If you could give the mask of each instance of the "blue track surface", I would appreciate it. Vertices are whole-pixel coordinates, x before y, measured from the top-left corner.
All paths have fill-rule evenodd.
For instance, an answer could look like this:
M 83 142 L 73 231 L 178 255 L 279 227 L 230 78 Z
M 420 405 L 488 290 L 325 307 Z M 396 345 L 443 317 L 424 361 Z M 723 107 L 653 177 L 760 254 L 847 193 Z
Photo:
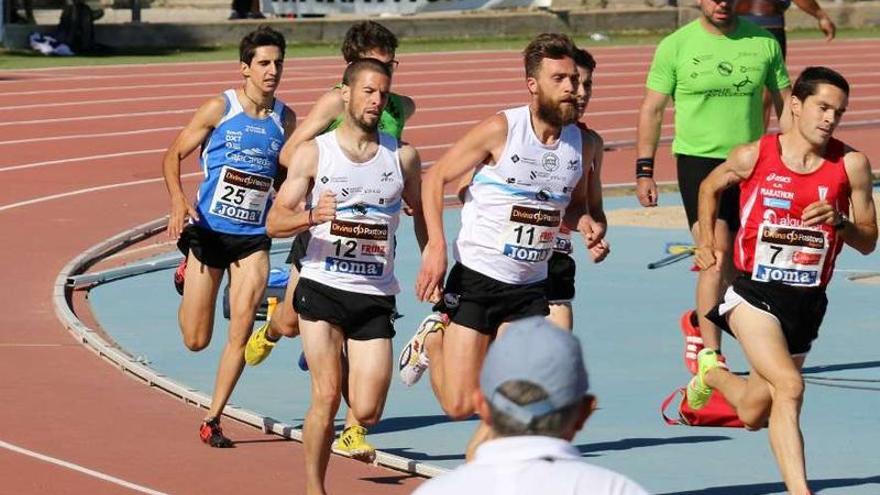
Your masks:
M 759 495 L 785 492 L 764 432 L 750 433 L 739 429 L 670 427 L 661 420 L 658 406 L 667 393 L 686 384 L 688 376 L 682 361 L 683 348 L 677 317 L 692 304 L 694 279 L 687 261 L 649 272 L 645 265 L 663 256 L 664 243 L 689 239 L 686 230 L 613 227 L 609 234 L 613 254 L 602 265 L 589 264 L 581 247 L 574 256 L 579 260 L 575 309 L 575 332 L 582 340 L 593 389 L 601 406 L 575 441 L 587 461 L 625 473 L 656 493 Z M 880 285 L 860 284 L 846 280 L 846 272 L 880 272 L 878 256 L 863 257 L 845 247 L 829 292 L 829 313 L 804 370 L 808 382 L 802 422 L 807 444 L 808 472 L 813 488 L 824 494 L 880 494 L 880 458 L 876 450 L 880 404 L 880 333 L 877 328 Z M 153 368 L 210 395 L 225 332 L 225 322 L 218 306 L 214 343 L 202 353 L 191 353 L 182 345 L 176 319 L 179 298 L 172 287 L 170 270 L 121 280 L 94 288 L 89 299 L 100 324 L 130 353 L 147 358 Z M 426 379 L 409 390 L 394 377 L 383 421 L 371 432 L 370 439 L 381 450 L 451 468 L 463 461 L 463 449 L 477 421 L 447 422 L 435 400 Z M 299 340 L 285 340 L 262 366 L 246 369 L 232 399 L 233 403 L 299 426 L 308 405 L 309 377 L 295 366 L 300 352 Z M 398 298 L 399 311 L 406 316 L 397 322 L 396 355 L 430 306 L 417 303 L 411 293 L 420 260 L 409 220 L 405 219 L 399 232 L 398 273 L 404 291 Z M 735 342 L 727 337 L 724 348 L 734 370 L 746 368 Z M 633 198 L 606 199 L 607 209 L 636 207 Z M 447 232 L 457 232 L 459 211 L 451 210 L 446 213 Z M 273 255 L 272 266 L 282 266 L 286 252 Z M 665 195 L 664 204 L 672 204 L 674 195 Z

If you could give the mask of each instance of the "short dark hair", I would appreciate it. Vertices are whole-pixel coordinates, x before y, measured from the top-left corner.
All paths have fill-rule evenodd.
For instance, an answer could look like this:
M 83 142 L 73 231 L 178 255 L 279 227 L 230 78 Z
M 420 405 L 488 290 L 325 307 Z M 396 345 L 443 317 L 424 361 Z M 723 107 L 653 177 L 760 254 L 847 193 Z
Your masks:
M 341 50 L 344 58 L 346 62 L 350 63 L 362 57 L 362 55 L 371 50 L 379 50 L 394 55 L 398 46 L 398 41 L 396 36 L 392 32 L 382 25 L 373 21 L 362 21 L 351 26 L 346 33 Z
M 524 424 L 494 406 L 490 402 L 489 407 L 492 420 L 492 428 L 495 434 L 500 437 L 531 435 L 536 435 L 560 438 L 564 435 L 566 428 L 576 420 L 580 403 L 575 403 L 534 418 L 529 424 Z M 518 405 L 525 405 L 544 400 L 550 397 L 543 388 L 531 382 L 523 380 L 514 380 L 503 383 L 497 391 Z
M 350 86 L 360 73 L 364 71 L 373 71 L 384 75 L 390 78 L 391 76 L 391 72 L 386 64 L 376 59 L 370 58 L 364 58 L 362 59 L 358 59 L 350 63 L 346 68 L 343 75 L 343 84 Z
M 564 34 L 556 33 L 542 33 L 532 40 L 523 52 L 526 77 L 535 77 L 539 69 L 543 59 L 548 58 L 558 60 L 567 57 L 575 59 L 576 48 L 570 38 Z
M 594 58 L 590 52 L 586 50 L 581 48 L 577 48 L 574 55 L 574 61 L 576 66 L 585 68 L 591 72 L 595 70 L 596 66 L 596 62 Z
M 284 36 L 279 32 L 266 25 L 260 25 L 257 29 L 244 36 L 239 45 L 240 61 L 249 66 L 255 54 L 257 48 L 263 46 L 276 46 L 280 50 L 282 58 L 285 54 L 286 42 Z
M 812 66 L 804 69 L 797 79 L 793 87 L 792 94 L 801 101 L 805 101 L 810 96 L 815 95 L 820 84 L 828 84 L 836 87 L 842 90 L 848 98 L 850 91 L 849 82 L 839 73 L 830 68 L 819 66 Z

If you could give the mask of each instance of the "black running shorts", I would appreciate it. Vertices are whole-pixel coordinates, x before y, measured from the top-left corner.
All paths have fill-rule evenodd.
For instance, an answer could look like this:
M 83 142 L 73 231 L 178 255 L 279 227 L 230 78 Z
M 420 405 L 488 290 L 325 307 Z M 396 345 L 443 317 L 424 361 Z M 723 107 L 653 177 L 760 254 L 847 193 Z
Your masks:
M 212 268 L 225 269 L 235 262 L 259 251 L 269 251 L 271 247 L 271 239 L 265 235 L 243 235 L 220 233 L 189 224 L 184 229 L 177 243 L 178 249 L 187 257 L 190 250 L 198 261 Z
M 299 271 L 303 270 L 301 262 L 306 255 L 308 244 L 311 239 L 311 234 L 310 230 L 306 230 L 294 236 L 286 262 L 287 264 L 291 264 Z
M 700 184 L 716 167 L 726 160 L 718 158 L 700 157 L 685 155 L 677 155 L 677 172 L 679 189 L 687 217 L 689 228 L 693 227 L 698 220 L 698 197 Z M 736 232 L 739 228 L 739 187 L 731 187 L 722 192 L 718 213 L 718 218 L 726 221 L 727 225 L 731 232 Z
M 517 285 L 505 283 L 479 273 L 466 267 L 460 263 L 456 263 L 450 271 L 446 281 L 443 298 L 443 306 L 451 321 L 492 337 L 502 323 L 537 315 L 542 316 L 549 314 L 549 309 L 546 291 L 546 281 L 523 285 Z
M 575 282 L 576 266 L 575 261 L 570 255 L 560 252 L 554 251 L 548 262 L 547 297 L 550 304 L 559 304 L 572 301 L 575 296 Z
M 325 321 L 341 328 L 346 338 L 363 341 L 383 338 L 392 339 L 395 334 L 393 321 L 397 314 L 395 296 L 382 296 L 365 294 L 342 290 L 305 278 L 299 278 L 293 297 L 293 306 L 301 318 L 310 321 Z
M 827 296 L 824 288 L 802 288 L 794 287 L 777 282 L 758 282 L 751 279 L 750 275 L 742 273 L 736 278 L 720 303 L 707 314 L 708 319 L 732 335 L 726 314 L 739 304 L 746 303 L 756 309 L 774 316 L 779 322 L 786 340 L 790 354 L 795 355 L 806 354 L 811 348 L 812 342 L 818 337 L 819 329 L 827 308 Z

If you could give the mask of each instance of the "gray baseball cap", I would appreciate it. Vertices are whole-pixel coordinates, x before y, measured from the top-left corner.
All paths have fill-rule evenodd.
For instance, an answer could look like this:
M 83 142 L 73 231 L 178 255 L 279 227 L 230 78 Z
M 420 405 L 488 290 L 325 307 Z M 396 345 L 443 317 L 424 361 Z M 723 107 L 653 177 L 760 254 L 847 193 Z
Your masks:
M 534 418 L 559 410 L 585 397 L 589 387 L 588 376 L 583 362 L 581 345 L 578 339 L 570 333 L 549 322 L 544 317 L 531 317 L 514 322 L 506 330 L 490 347 L 486 356 L 480 376 L 480 387 L 487 400 L 492 406 L 527 426 Z M 525 405 L 519 405 L 504 396 L 499 390 L 502 385 L 513 380 L 527 381 L 541 387 L 548 395 L 547 399 Z

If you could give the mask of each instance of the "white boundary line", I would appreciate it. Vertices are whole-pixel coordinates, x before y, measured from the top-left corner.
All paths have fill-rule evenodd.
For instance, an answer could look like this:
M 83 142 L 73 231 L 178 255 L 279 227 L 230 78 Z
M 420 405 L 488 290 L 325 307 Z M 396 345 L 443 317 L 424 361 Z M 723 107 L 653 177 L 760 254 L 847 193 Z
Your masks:
M 17 453 L 78 472 L 89 476 L 139 492 L 151 495 L 168 495 L 164 492 L 161 492 L 147 487 L 123 480 L 107 474 L 84 467 L 80 465 L 42 454 L 0 440 L 0 447 Z

